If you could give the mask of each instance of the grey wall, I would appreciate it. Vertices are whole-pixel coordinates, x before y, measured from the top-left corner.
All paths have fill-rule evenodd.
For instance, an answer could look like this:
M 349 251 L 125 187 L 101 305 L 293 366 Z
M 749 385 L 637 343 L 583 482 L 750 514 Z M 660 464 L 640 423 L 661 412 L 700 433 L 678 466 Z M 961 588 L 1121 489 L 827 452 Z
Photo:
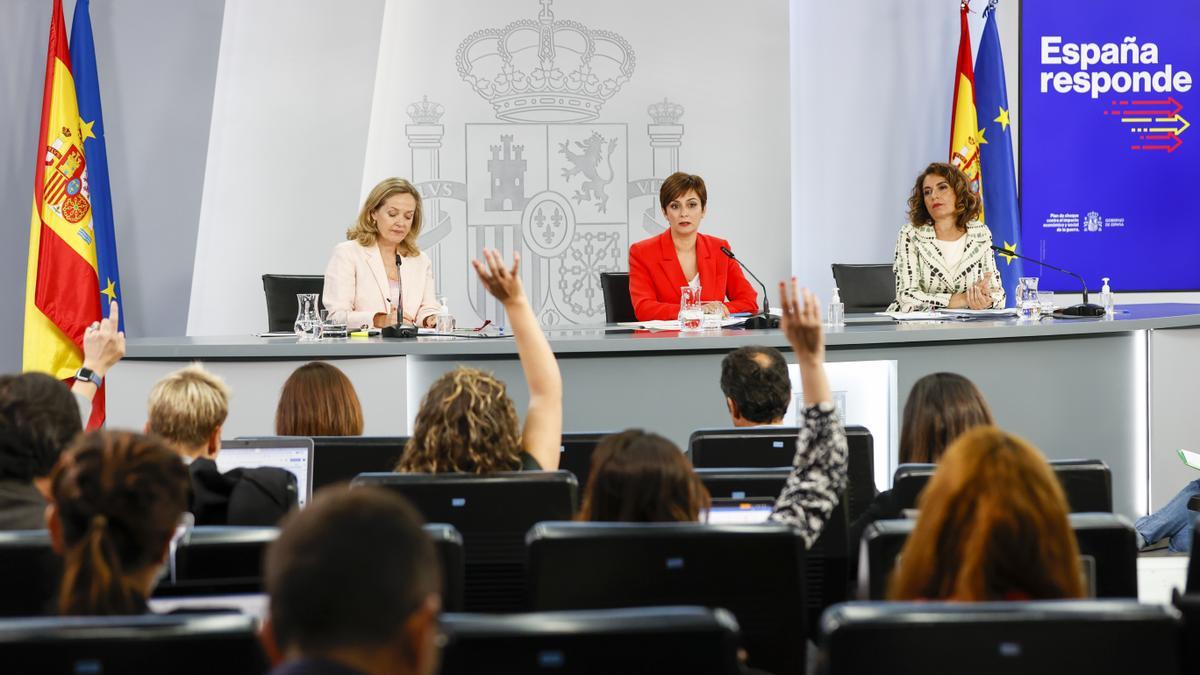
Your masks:
M 185 332 L 216 72 L 225 0 L 104 0 L 91 5 L 104 116 L 127 328 L 129 335 L 180 335 Z M 0 373 L 20 369 L 24 288 L 34 172 L 51 4 L 43 0 L 5 0 L 0 3 L 0 159 L 0 220 L 5 228 L 0 250 L 0 314 L 9 318 L 0 324 Z M 75 1 L 64 0 L 68 35 Z

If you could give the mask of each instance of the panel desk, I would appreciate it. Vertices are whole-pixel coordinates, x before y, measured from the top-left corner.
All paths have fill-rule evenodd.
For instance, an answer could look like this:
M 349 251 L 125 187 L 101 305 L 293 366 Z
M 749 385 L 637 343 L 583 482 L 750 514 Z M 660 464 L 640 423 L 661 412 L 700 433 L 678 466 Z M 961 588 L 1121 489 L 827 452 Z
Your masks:
M 953 371 L 971 378 L 984 392 L 1000 425 L 1029 439 L 1051 458 L 1101 458 L 1112 468 L 1116 511 L 1131 517 L 1160 506 L 1194 475 L 1174 457 L 1177 447 L 1200 448 L 1200 412 L 1196 404 L 1200 378 L 1200 304 L 1123 305 L 1114 319 L 1020 321 L 1012 319 L 932 323 L 850 324 L 827 333 L 829 362 L 893 361 L 893 406 L 901 406 L 916 379 L 933 372 Z M 108 374 L 108 417 L 111 427 L 143 428 L 147 396 L 155 380 L 195 360 L 227 379 L 235 392 L 223 436 L 271 434 L 280 386 L 293 369 L 313 359 L 333 362 L 352 379 L 363 404 L 367 435 L 406 435 L 421 397 L 433 379 L 460 364 L 487 369 L 505 381 L 521 415 L 528 399 L 512 339 L 428 338 L 404 340 L 360 339 L 300 343 L 296 338 L 192 337 L 129 339 L 126 358 Z M 546 329 L 564 377 L 564 428 L 569 431 L 617 430 L 634 426 L 657 431 L 683 447 L 695 428 L 729 425 L 719 385 L 720 361 L 726 352 L 742 345 L 763 344 L 780 348 L 794 361 L 781 331 L 726 330 L 689 334 L 595 328 Z M 876 447 L 877 474 L 889 476 L 897 458 L 894 432 L 885 447 Z

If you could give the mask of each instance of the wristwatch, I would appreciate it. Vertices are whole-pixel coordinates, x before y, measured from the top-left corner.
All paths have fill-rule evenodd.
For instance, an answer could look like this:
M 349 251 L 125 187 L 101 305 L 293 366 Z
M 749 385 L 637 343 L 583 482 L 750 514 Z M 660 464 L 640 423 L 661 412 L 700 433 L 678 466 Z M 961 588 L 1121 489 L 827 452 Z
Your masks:
M 98 388 L 101 387 L 103 381 L 103 377 L 90 368 L 82 367 L 78 369 L 75 375 L 75 380 L 83 382 L 89 382 L 93 384 Z

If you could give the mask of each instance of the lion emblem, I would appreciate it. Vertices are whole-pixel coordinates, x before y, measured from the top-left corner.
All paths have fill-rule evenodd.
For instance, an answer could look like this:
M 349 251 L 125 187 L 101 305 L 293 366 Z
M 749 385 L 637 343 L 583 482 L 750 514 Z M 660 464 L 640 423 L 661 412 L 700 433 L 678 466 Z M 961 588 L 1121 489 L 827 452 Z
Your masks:
M 569 141 L 560 142 L 559 153 L 564 155 L 572 166 L 562 170 L 562 175 L 569 182 L 574 175 L 582 174 L 585 178 L 573 195 L 576 202 L 581 205 L 584 201 L 594 200 L 599 213 L 605 213 L 609 196 L 604 189 L 614 178 L 612 155 L 617 146 L 618 141 L 615 137 L 607 142 L 607 151 L 605 139 L 599 132 L 594 132 L 584 141 L 574 141 L 574 145 L 582 152 L 575 153 L 571 150 Z M 607 178 L 602 177 L 600 167 L 603 161 L 607 166 Z

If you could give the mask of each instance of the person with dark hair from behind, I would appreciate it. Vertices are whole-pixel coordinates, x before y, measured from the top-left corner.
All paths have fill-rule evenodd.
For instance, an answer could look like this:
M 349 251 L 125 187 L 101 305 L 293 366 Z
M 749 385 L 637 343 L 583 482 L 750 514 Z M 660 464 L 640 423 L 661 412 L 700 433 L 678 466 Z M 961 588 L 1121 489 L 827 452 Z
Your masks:
M 147 613 L 146 603 L 167 556 L 170 540 L 187 506 L 188 471 L 178 456 L 157 439 L 127 432 L 91 432 L 82 436 L 63 454 L 51 477 L 51 503 L 44 516 L 54 550 L 64 557 L 64 571 L 58 601 L 61 615 L 123 615 Z
M 363 432 L 363 414 L 359 399 L 351 381 L 340 369 L 328 363 L 316 361 L 298 367 L 286 380 L 281 391 L 275 418 L 275 434 L 281 436 L 360 436 Z
M 833 510 L 846 483 L 847 440 L 836 412 L 824 367 L 824 340 L 819 307 L 815 297 L 806 289 L 801 300 L 793 278 L 790 289 L 781 282 L 781 327 L 791 344 L 799 365 L 806 405 L 800 414 L 801 423 L 792 470 L 769 518 L 796 527 L 808 547 L 815 542 Z M 661 437 L 635 429 L 606 438 L 597 446 L 583 500 L 581 519 L 644 522 L 696 521 L 710 502 L 709 495 L 676 445 Z
M 905 403 L 899 446 L 899 464 L 938 463 L 949 445 L 962 434 L 975 427 L 995 424 L 989 405 L 977 387 L 964 376 L 947 372 L 938 372 L 921 377 L 913 386 Z M 866 510 L 851 523 L 849 530 L 850 564 L 857 567 L 862 534 L 868 526 L 878 520 L 898 519 L 903 517 L 902 509 L 895 502 L 890 489 L 878 493 Z
M 264 643 L 276 666 L 271 675 L 428 675 L 436 671 L 438 658 L 437 636 L 441 581 L 434 545 L 422 529 L 422 518 L 401 496 L 376 488 L 367 487 L 350 490 L 331 488 L 320 489 L 306 509 L 287 516 L 278 539 L 269 546 L 265 561 L 265 585 L 269 600 L 269 612 L 263 628 Z
M 781 424 L 791 399 L 791 384 L 786 361 L 779 349 L 763 346 L 746 346 L 735 350 L 726 355 L 722 361 L 720 384 L 734 427 L 745 427 Z
M 0 530 L 28 530 L 44 528 L 49 485 L 49 475 L 61 452 L 82 430 L 91 414 L 91 401 L 97 390 L 94 379 L 75 380 L 70 389 L 62 382 L 44 373 L 31 372 L 22 374 L 0 376 Z M 117 304 L 111 303 L 112 317 L 85 329 L 83 368 L 88 376 L 100 379 L 124 356 L 124 335 L 117 330 Z
M 1042 453 L 1021 439 L 992 426 L 973 428 L 953 442 L 942 457 L 939 467 L 919 499 L 920 515 L 899 556 L 897 568 L 888 587 L 890 600 L 1003 601 L 1084 598 L 1083 578 L 1076 541 L 1068 520 L 1068 505 L 1060 484 Z
M 215 461 L 220 451 L 222 427 L 228 415 L 231 392 L 223 380 L 196 363 L 169 374 L 156 383 L 149 396 L 146 432 L 162 438 L 180 454 L 190 473 L 189 510 L 194 514 L 197 525 L 275 525 L 298 500 L 296 479 L 289 471 L 274 467 L 242 468 L 221 473 Z

